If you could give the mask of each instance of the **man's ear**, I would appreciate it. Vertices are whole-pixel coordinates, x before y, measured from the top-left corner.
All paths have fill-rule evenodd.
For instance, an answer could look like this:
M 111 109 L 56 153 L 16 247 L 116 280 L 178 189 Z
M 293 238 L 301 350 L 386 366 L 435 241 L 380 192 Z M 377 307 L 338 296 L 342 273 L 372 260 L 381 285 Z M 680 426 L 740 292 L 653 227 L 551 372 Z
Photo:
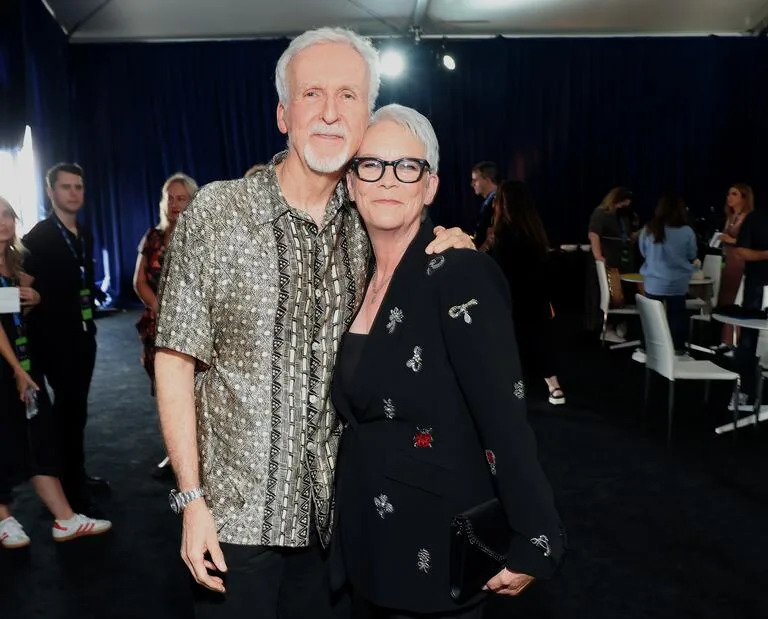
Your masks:
M 286 120 L 287 112 L 285 107 L 282 102 L 278 102 L 276 113 L 277 121 L 277 125 L 281 133 L 286 134 L 288 133 L 288 129 Z
M 352 202 L 356 202 L 355 189 L 356 188 L 355 181 L 354 173 L 349 169 L 346 174 L 346 183 L 348 191 L 349 196 Z

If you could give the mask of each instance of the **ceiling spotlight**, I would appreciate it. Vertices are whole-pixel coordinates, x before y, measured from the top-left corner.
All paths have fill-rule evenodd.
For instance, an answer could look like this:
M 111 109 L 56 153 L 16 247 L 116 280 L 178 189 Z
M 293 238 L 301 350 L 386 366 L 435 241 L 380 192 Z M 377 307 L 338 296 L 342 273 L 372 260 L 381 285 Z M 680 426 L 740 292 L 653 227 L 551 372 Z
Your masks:
M 442 63 L 445 68 L 450 71 L 455 70 L 456 66 L 456 62 L 452 55 L 447 53 L 442 54 Z
M 405 59 L 400 51 L 392 50 L 387 51 L 383 52 L 380 58 L 380 69 L 382 74 L 389 77 L 398 77 L 403 71 L 405 67 Z

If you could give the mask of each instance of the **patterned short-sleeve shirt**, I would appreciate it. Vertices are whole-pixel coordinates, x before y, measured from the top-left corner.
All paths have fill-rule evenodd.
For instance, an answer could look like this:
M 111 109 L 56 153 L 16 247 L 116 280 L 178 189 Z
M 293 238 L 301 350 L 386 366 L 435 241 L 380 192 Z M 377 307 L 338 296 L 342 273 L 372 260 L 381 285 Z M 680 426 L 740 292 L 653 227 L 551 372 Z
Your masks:
M 179 220 L 167 252 L 161 286 L 156 345 L 191 355 L 211 367 L 195 377 L 195 392 L 201 481 L 222 542 L 255 545 L 303 546 L 309 543 L 311 513 L 324 542 L 329 537 L 333 475 L 340 427 L 330 403 L 329 388 L 338 344 L 362 299 L 369 255 L 369 242 L 357 213 L 350 205 L 345 186 L 340 182 L 326 207 L 323 223 L 319 228 L 307 213 L 288 206 L 279 188 L 274 165 L 284 156 L 281 152 L 265 170 L 248 179 L 217 182 L 203 187 Z

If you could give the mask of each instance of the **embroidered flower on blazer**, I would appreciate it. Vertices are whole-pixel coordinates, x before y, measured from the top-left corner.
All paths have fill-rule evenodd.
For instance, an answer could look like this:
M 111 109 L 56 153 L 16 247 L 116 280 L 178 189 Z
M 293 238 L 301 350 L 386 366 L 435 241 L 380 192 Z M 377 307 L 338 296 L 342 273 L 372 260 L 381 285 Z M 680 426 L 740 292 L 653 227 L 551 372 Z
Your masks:
M 394 508 L 390 501 L 389 502 L 388 496 L 382 493 L 378 496 L 374 498 L 374 502 L 378 515 L 383 519 L 389 514 L 394 513 Z
M 496 458 L 495 454 L 492 450 L 488 449 L 485 452 L 486 459 L 489 465 L 491 473 L 495 476 L 497 472 L 496 465 Z
M 525 386 L 523 380 L 518 380 L 514 385 L 514 395 L 519 399 L 525 399 Z
M 434 437 L 432 433 L 432 427 L 428 428 L 417 428 L 416 433 L 413 438 L 413 443 L 414 447 L 419 448 L 432 448 L 434 440 Z
M 419 571 L 426 573 L 430 572 L 431 566 L 431 555 L 427 549 L 422 548 L 418 551 L 417 556 L 417 567 Z
M 396 408 L 391 398 L 383 399 L 384 413 L 387 419 L 391 419 L 395 418 Z
M 389 320 L 386 326 L 387 330 L 389 334 L 393 334 L 398 323 L 402 324 L 404 317 L 404 313 L 399 307 L 395 307 L 391 309 L 389 316 Z
M 418 373 L 422 368 L 422 348 L 419 346 L 415 346 L 413 352 L 412 358 L 407 361 L 406 366 L 411 369 L 414 373 Z

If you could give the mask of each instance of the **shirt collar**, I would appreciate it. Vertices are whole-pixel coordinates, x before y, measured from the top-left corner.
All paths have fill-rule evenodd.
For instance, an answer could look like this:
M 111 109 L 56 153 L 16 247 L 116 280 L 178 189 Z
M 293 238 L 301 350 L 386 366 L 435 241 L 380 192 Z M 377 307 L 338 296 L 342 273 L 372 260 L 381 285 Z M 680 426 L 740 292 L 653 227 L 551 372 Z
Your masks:
M 285 150 L 276 154 L 262 174 L 257 176 L 270 195 L 269 208 L 265 209 L 263 223 L 277 219 L 287 211 L 294 216 L 307 221 L 312 221 L 308 214 L 303 211 L 290 206 L 281 191 L 277 176 L 276 166 L 287 157 L 289 151 Z M 323 228 L 334 219 L 340 210 L 351 208 L 350 201 L 345 180 L 343 176 L 336 186 L 326 206 L 322 224 Z

